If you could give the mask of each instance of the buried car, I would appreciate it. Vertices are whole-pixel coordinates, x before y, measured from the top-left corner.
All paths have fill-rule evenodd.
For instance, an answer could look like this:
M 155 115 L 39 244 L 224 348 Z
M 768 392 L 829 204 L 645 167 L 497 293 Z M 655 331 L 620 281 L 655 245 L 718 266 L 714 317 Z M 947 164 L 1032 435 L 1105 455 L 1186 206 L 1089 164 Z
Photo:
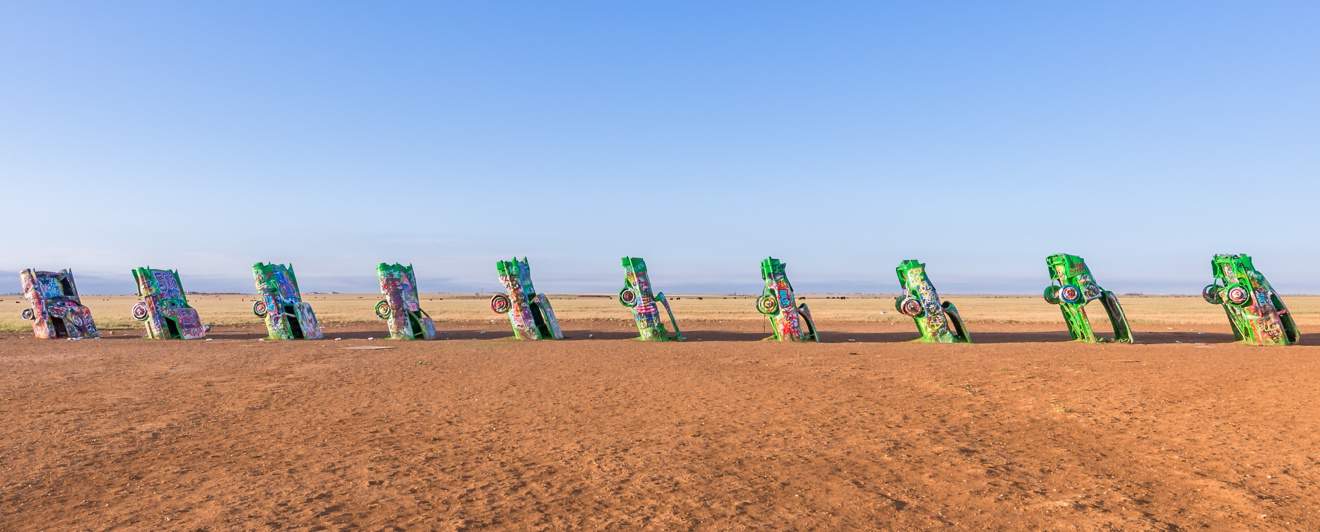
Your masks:
M 965 325 L 955 305 L 951 302 L 942 302 L 926 272 L 926 265 L 918 260 L 903 260 L 897 267 L 896 272 L 904 294 L 895 299 L 896 310 L 913 319 L 921 335 L 919 341 L 933 343 L 969 343 L 970 339 Z
M 323 337 L 322 330 L 310 304 L 303 301 L 294 272 L 291 265 L 259 263 L 253 265 L 254 278 L 259 300 L 254 302 L 252 310 L 255 315 L 262 318 L 267 328 L 269 339 L 318 339 Z
M 1048 302 L 1059 306 L 1067 324 L 1070 334 L 1074 340 L 1090 343 L 1111 341 L 1125 343 L 1133 343 L 1131 329 L 1116 295 L 1100 286 L 1082 257 L 1066 254 L 1055 254 L 1046 258 L 1048 272 L 1053 282 L 1044 292 L 1044 299 Z M 1085 304 L 1098 299 L 1106 311 L 1114 333 L 1113 338 L 1102 338 L 1096 336 L 1085 310 Z
M 1212 272 L 1215 282 L 1203 288 L 1202 297 L 1209 303 L 1223 306 L 1237 341 L 1257 345 L 1288 345 L 1300 342 L 1300 333 L 1291 314 L 1280 297 L 1263 275 L 1255 268 L 1250 256 L 1243 254 L 1218 254 L 1212 258 Z
M 622 265 L 625 271 L 625 287 L 619 292 L 618 299 L 621 304 L 631 310 L 638 330 L 640 340 L 654 341 L 683 340 L 668 300 L 663 292 L 653 293 L 645 260 L 637 257 L 622 257 Z M 670 323 L 674 330 L 671 335 L 665 327 L 657 303 L 665 309 Z
M 24 297 L 29 303 L 29 307 L 21 312 L 22 319 L 32 322 L 34 337 L 41 339 L 67 338 L 71 339 L 98 338 L 99 334 L 92 317 L 90 309 L 82 304 L 72 272 L 67 269 L 57 272 L 26 269 L 20 272 L 20 280 Z
M 387 322 L 390 337 L 396 339 L 434 339 L 437 334 L 433 319 L 420 307 L 413 266 L 409 265 L 380 263 L 376 269 L 383 299 L 376 303 L 374 308 L 376 316 Z
M 208 328 L 202 324 L 197 311 L 189 306 L 177 272 L 173 270 L 140 267 L 132 270 L 140 300 L 132 308 L 132 317 L 145 323 L 148 337 L 154 339 L 191 339 L 204 338 Z
M 786 263 L 772 257 L 768 257 L 761 262 L 761 273 L 764 283 L 763 294 L 756 299 L 757 310 L 769 319 L 773 333 L 772 339 L 783 341 L 820 341 L 819 335 L 809 309 L 805 303 L 798 304 L 793 288 L 786 275 Z
M 547 297 L 535 291 L 527 258 L 520 260 L 516 258 L 497 261 L 497 270 L 501 284 L 505 287 L 506 293 L 493 296 L 490 302 L 492 311 L 498 314 L 506 314 L 510 321 L 515 338 L 531 340 L 552 339 L 562 339 L 563 335 L 553 310 Z

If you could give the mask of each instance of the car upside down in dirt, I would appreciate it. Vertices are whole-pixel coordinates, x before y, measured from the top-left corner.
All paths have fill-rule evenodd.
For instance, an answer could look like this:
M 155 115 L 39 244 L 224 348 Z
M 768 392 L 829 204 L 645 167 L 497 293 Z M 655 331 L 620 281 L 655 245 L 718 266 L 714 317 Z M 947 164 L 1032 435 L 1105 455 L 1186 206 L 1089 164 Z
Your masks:
M 618 295 L 618 301 L 625 307 L 630 309 L 639 332 L 639 340 L 654 341 L 683 340 L 682 336 L 667 298 L 663 292 L 653 293 L 646 264 L 642 258 L 634 257 L 623 257 L 621 261 L 625 272 L 625 285 Z M 662 320 L 659 306 L 664 308 L 674 332 L 669 333 Z
M 132 318 L 145 323 L 148 337 L 154 339 L 191 339 L 204 338 L 207 328 L 201 321 L 197 311 L 189 306 L 177 272 L 173 270 L 139 267 L 132 271 L 140 300 L 132 308 Z
M 1254 267 L 1251 256 L 1243 254 L 1218 254 L 1212 260 L 1212 273 L 1216 281 L 1202 289 L 1203 298 L 1209 303 L 1223 306 L 1237 341 L 1255 345 L 1288 345 L 1300 342 L 1300 333 L 1290 312 L 1280 297 L 1263 275 Z
M 784 341 L 821 341 L 809 308 L 805 303 L 798 304 L 793 288 L 786 275 L 786 263 L 772 257 L 768 257 L 761 262 L 761 274 L 764 284 L 763 294 L 756 299 L 757 310 L 769 319 L 773 334 L 769 339 Z
M 501 260 L 497 262 L 497 270 L 500 281 L 506 290 L 506 294 L 496 294 L 490 301 L 491 308 L 495 313 L 508 315 L 515 338 L 529 340 L 562 339 L 563 335 L 556 317 L 548 299 L 544 294 L 537 293 L 532 282 L 528 260 L 524 257 L 521 261 L 515 257 L 510 260 Z
M 1082 257 L 1066 254 L 1055 254 L 1046 258 L 1048 272 L 1053 282 L 1044 290 L 1044 299 L 1049 303 L 1059 306 L 1067 324 L 1070 334 L 1074 340 L 1088 343 L 1108 342 L 1133 343 L 1133 334 L 1116 294 L 1100 287 Z M 1113 328 L 1113 337 L 1097 337 L 1085 310 L 1086 303 L 1099 299 Z
M 390 337 L 396 339 L 433 339 L 437 336 L 436 327 L 432 318 L 420 308 L 419 299 L 413 267 L 409 265 L 380 263 L 376 269 L 381 292 L 384 298 L 376 303 L 374 310 L 377 317 L 387 322 Z
M 292 265 L 256 263 L 253 267 L 254 280 L 259 299 L 253 305 L 252 311 L 257 316 L 262 318 L 267 328 L 269 338 L 277 340 L 310 339 L 321 339 L 323 335 L 320 325 L 310 304 L 303 301 Z
M 952 302 L 942 301 L 926 273 L 926 265 L 920 261 L 908 259 L 903 261 L 895 268 L 903 293 L 895 299 L 895 307 L 901 313 L 913 319 L 921 336 L 918 341 L 932 343 L 970 343 L 970 338 L 956 306 Z
M 34 337 L 41 339 L 51 339 L 62 338 L 75 339 L 96 338 L 100 336 L 93 319 L 90 309 L 82 304 L 72 272 L 68 269 L 57 272 L 26 269 L 20 272 L 20 280 L 24 296 L 30 307 L 20 312 L 23 319 L 32 322 Z

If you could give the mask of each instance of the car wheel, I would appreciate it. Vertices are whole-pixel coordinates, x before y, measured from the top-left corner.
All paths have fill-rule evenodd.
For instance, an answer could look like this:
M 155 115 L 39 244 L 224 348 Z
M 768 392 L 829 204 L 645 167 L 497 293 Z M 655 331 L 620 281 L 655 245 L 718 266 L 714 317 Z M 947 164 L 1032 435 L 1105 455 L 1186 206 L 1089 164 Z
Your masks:
M 511 309 L 512 303 L 509 297 L 504 294 L 497 294 L 490 299 L 490 304 L 492 311 L 498 314 L 503 314 L 508 313 Z
M 1060 287 L 1058 286 L 1052 285 L 1045 288 L 1043 296 L 1046 301 L 1050 304 L 1058 304 L 1061 302 L 1059 296 Z
M 1076 285 L 1064 285 L 1059 288 L 1058 295 L 1061 301 L 1072 304 L 1080 303 L 1083 299 L 1081 290 Z
M 383 320 L 388 319 L 392 313 L 392 310 L 387 300 L 380 300 L 374 307 L 374 311 L 377 317 Z
M 767 294 L 763 294 L 758 298 L 756 303 L 758 312 L 767 315 L 775 314 L 779 309 L 778 301 L 772 296 Z
M 920 301 L 911 297 L 905 297 L 898 305 L 899 311 L 903 314 L 914 318 L 920 316 L 923 311 Z
M 34 311 L 30 308 L 21 310 L 21 315 L 22 319 L 27 321 L 31 321 L 35 319 L 35 315 Z
M 1236 285 L 1228 288 L 1226 292 L 1226 297 L 1229 302 L 1238 305 L 1244 305 L 1250 301 L 1250 293 L 1244 286 Z
M 1091 300 L 1099 297 L 1103 291 L 1103 289 L 1097 285 L 1093 284 L 1088 284 L 1084 290 L 1085 296 L 1087 300 Z
M 256 316 L 264 318 L 268 314 L 268 309 L 265 301 L 255 301 L 252 306 L 252 311 Z
M 147 304 L 143 301 L 140 301 L 133 305 L 131 310 L 133 319 L 140 321 L 145 321 L 149 315 Z
M 1204 287 L 1202 293 L 1203 298 L 1208 304 L 1218 305 L 1223 303 L 1223 299 L 1220 288 L 1217 284 L 1211 284 Z
M 623 306 L 631 308 L 637 306 L 639 298 L 637 291 L 629 287 L 625 287 L 618 293 L 618 300 Z

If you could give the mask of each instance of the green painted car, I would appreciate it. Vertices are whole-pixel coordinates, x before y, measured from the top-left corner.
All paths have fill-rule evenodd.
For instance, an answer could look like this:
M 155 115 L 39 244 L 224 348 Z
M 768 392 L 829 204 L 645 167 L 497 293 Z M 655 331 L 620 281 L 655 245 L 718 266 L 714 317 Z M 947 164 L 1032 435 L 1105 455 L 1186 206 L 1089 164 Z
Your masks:
M 1204 299 L 1209 303 L 1223 306 L 1237 340 L 1246 343 L 1256 345 L 1288 345 L 1300 342 L 1300 334 L 1293 318 L 1279 295 L 1265 278 L 1254 266 L 1250 256 L 1243 254 L 1218 254 L 1212 260 L 1212 273 L 1216 281 L 1205 287 L 1202 293 Z
M 955 305 L 951 302 L 942 302 L 926 271 L 926 264 L 917 260 L 903 260 L 897 267 L 896 271 L 903 293 L 895 299 L 895 307 L 901 313 L 913 319 L 921 335 L 917 341 L 931 343 L 970 343 L 970 338 L 965 325 Z
M 683 340 L 668 300 L 663 292 L 653 293 L 646 264 L 642 258 L 634 257 L 623 257 L 621 261 L 625 272 L 625 287 L 619 291 L 618 300 L 621 305 L 630 309 L 639 332 L 639 340 L 654 341 Z M 661 305 L 665 310 L 670 323 L 674 330 L 672 334 L 665 328 L 660 311 Z
M 820 341 L 818 332 L 808 306 L 804 303 L 798 304 L 793 288 L 786 275 L 786 263 L 772 257 L 768 257 L 761 262 L 761 274 L 764 284 L 763 294 L 756 301 L 757 310 L 769 319 L 773 335 L 770 339 L 785 341 Z
M 537 293 L 531 279 L 530 267 L 527 258 L 497 261 L 497 270 L 501 284 L 505 287 L 507 293 L 494 295 L 490 302 L 492 312 L 508 315 L 515 338 L 528 340 L 563 339 L 563 334 L 549 300 L 545 294 Z
M 1060 307 L 1073 340 L 1089 343 L 1108 342 L 1133 343 L 1133 334 L 1116 294 L 1100 287 L 1082 257 L 1066 254 L 1054 254 L 1046 259 L 1049 274 L 1053 282 L 1044 292 L 1045 301 Z M 1085 311 L 1086 304 L 1098 299 L 1107 313 L 1115 334 L 1110 338 L 1097 337 Z

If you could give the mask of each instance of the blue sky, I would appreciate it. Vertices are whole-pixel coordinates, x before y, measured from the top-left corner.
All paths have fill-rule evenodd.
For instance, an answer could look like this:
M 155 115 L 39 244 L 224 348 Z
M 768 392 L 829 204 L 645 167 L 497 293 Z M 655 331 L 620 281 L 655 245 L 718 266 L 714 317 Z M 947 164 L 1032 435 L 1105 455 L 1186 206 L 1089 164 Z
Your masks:
M 0 269 L 74 267 L 86 291 L 131 293 L 130 266 L 178 267 L 189 289 L 249 291 L 252 261 L 293 261 L 305 290 L 373 290 L 376 261 L 413 262 L 425 291 L 496 291 L 493 262 L 513 254 L 530 256 L 541 291 L 611 291 L 621 284 L 620 255 L 644 256 L 658 288 L 671 291 L 755 291 L 762 256 L 782 257 L 801 291 L 894 291 L 896 262 L 920 257 L 944 292 L 1034 293 L 1046 283 L 1043 258 L 1056 250 L 1084 255 L 1106 287 L 1121 292 L 1195 293 L 1209 280 L 1208 261 L 1215 252 L 1247 252 L 1284 292 L 1320 292 L 1317 200 L 1320 184 L 1320 2 L 843 2 L 823 4 L 756 2 L 0 2 L 0 181 L 6 193 L 8 228 L 0 233 Z

